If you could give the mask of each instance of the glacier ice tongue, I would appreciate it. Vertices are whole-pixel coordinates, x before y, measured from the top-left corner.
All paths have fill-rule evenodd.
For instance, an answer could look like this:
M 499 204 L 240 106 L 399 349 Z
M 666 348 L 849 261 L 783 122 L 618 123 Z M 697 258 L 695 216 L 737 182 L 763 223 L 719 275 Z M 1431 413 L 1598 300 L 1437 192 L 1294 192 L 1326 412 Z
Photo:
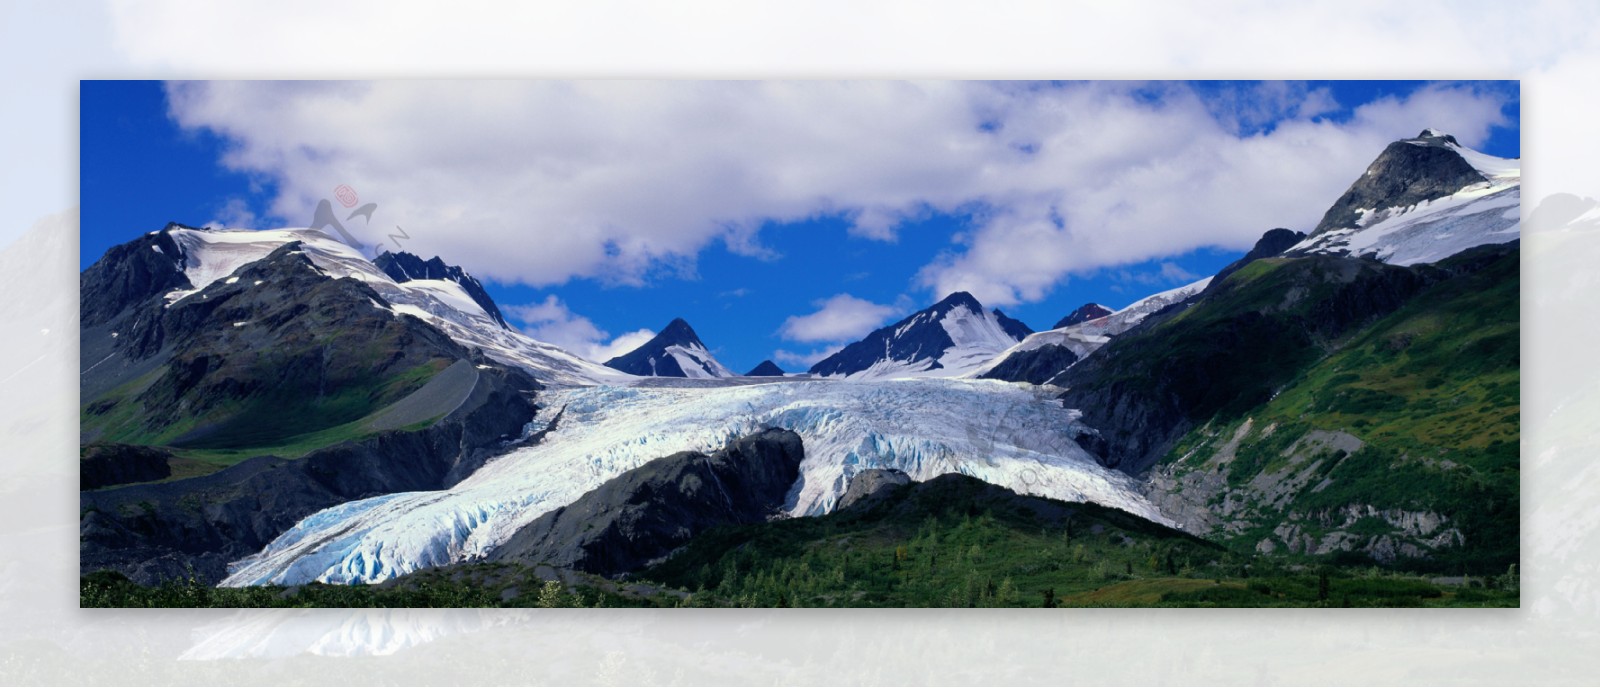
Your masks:
M 258 553 L 234 563 L 223 585 L 378 582 L 422 568 L 479 559 L 541 514 L 570 503 L 607 480 L 648 461 L 680 451 L 715 451 L 733 439 L 767 427 L 785 427 L 802 435 L 806 451 L 800 479 L 791 492 L 785 510 L 797 516 L 827 513 L 856 473 L 867 468 L 897 468 L 922 481 L 946 473 L 962 473 L 1021 492 L 1072 501 L 1093 501 L 1164 523 L 1172 523 L 1140 495 L 1134 479 L 1101 466 L 1071 439 L 1079 416 L 1037 388 L 998 381 L 909 379 L 881 381 L 786 380 L 735 386 L 601 386 L 560 390 L 546 395 L 537 426 L 542 427 L 560 412 L 562 421 L 540 443 L 499 457 L 448 490 L 387 495 L 343 504 L 309 516 Z

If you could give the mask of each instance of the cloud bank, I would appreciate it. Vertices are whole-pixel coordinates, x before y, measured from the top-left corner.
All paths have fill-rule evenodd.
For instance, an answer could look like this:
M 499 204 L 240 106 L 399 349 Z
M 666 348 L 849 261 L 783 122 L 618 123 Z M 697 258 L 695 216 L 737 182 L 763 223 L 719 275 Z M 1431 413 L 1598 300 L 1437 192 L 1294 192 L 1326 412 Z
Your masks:
M 262 177 L 278 191 L 268 214 L 303 225 L 317 202 L 345 183 L 379 206 L 372 225 L 350 229 L 373 244 L 402 227 L 406 250 L 445 257 L 481 276 L 508 283 L 548 286 L 584 278 L 639 285 L 662 273 L 691 273 L 698 252 L 718 242 L 741 255 L 768 256 L 762 232 L 783 231 L 782 223 L 829 214 L 848 218 L 855 236 L 893 242 L 904 219 L 946 212 L 970 218 L 970 226 L 910 284 L 933 297 L 964 289 L 991 306 L 1037 301 L 1074 274 L 1169 256 L 1206 246 L 1244 249 L 1270 227 L 1308 228 L 1386 143 L 1434 125 L 1471 146 L 1504 119 L 1505 95 L 1462 86 L 1435 86 L 1362 105 L 1340 122 L 1322 116 L 1336 106 L 1326 91 L 1275 83 L 1205 95 L 1184 84 L 1084 83 L 1057 85 L 963 82 L 603 82 L 386 81 L 380 82 L 213 82 L 169 84 L 171 116 L 184 128 L 211 130 L 230 141 L 224 165 Z
M 894 307 L 874 303 L 845 294 L 838 294 L 827 299 L 814 302 L 818 310 L 810 314 L 788 317 L 778 332 L 787 340 L 810 343 L 850 341 L 870 333 L 897 311 Z
M 551 295 L 541 302 L 501 307 L 504 314 L 512 321 L 522 324 L 522 331 L 538 340 L 559 346 L 568 351 L 592 361 L 602 363 L 633 350 L 655 337 L 655 332 L 644 328 L 614 337 L 585 317 L 574 313 L 556 296 Z

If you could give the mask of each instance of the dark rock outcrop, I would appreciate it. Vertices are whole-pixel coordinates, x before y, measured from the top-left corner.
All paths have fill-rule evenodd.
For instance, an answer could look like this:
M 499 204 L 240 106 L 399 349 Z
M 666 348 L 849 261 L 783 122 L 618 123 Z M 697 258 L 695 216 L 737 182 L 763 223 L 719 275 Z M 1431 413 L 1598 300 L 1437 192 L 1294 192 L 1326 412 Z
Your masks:
M 934 369 L 942 366 L 937 360 L 955 344 L 942 322 L 954 309 L 963 308 L 977 317 L 993 317 L 1012 340 L 1019 340 L 1032 332 L 1025 324 L 1010 318 L 997 310 L 986 314 L 983 305 L 967 292 L 955 292 L 935 304 L 893 324 L 874 331 L 861 340 L 847 346 L 811 367 L 810 372 L 816 375 L 847 375 L 863 371 L 884 360 L 907 362 L 930 360 Z
M 161 480 L 171 476 L 170 453 L 156 448 L 113 443 L 109 444 L 95 444 L 84 447 L 80 454 L 80 490 L 89 490 L 116 485 Z
M 849 509 L 859 504 L 866 508 L 887 498 L 896 488 L 913 483 L 909 475 L 897 469 L 868 469 L 856 474 L 851 480 L 846 490 L 835 506 L 835 510 Z
M 567 506 L 547 513 L 521 529 L 488 557 L 495 561 L 514 561 L 531 565 L 544 564 L 610 576 L 628 573 L 666 555 L 696 535 L 718 526 L 764 522 L 777 513 L 798 476 L 803 449 L 800 437 L 789 430 L 771 429 L 737 440 L 711 455 L 690 451 L 656 459 L 612 479 Z
M 1052 329 L 1058 329 L 1078 324 L 1110 315 L 1115 311 L 1096 303 L 1087 303 L 1070 313 L 1055 324 Z
M 786 375 L 785 371 L 770 360 L 764 360 L 750 371 L 746 373 L 746 376 L 755 377 L 778 377 Z
M 373 264 L 394 280 L 401 283 L 420 279 L 455 281 L 500 327 L 509 328 L 500 310 L 479 281 L 459 267 L 447 264 L 438 256 L 426 261 L 415 255 L 407 252 L 385 252 L 373 259 Z
M 604 365 L 633 375 L 663 377 L 690 377 L 679 363 L 679 359 L 668 351 L 669 347 L 675 347 L 692 358 L 699 369 L 696 373 L 716 377 L 723 374 L 705 346 L 691 326 L 681 318 L 675 318 L 652 339 L 629 353 L 607 360 Z
M 1079 360 L 1078 356 L 1066 347 L 1054 344 L 1047 344 L 1037 348 L 1014 353 L 992 369 L 982 374 L 982 378 L 1032 383 L 1038 385 L 1046 384 Z
M 183 270 L 183 252 L 164 228 L 142 236 L 135 240 L 113 247 L 80 275 L 80 323 L 85 328 L 106 324 L 130 308 L 176 289 L 193 288 Z M 173 223 L 167 229 L 184 226 Z
M 1310 236 L 1314 236 L 1330 230 L 1355 226 L 1360 216 L 1357 211 L 1409 206 L 1450 195 L 1469 185 L 1485 181 L 1484 175 L 1465 160 L 1455 149 L 1456 141 L 1453 137 L 1430 130 L 1424 131 L 1416 137 L 1391 143 L 1325 214 Z
M 1226 266 L 1214 276 L 1206 290 L 1217 288 L 1225 281 L 1227 277 L 1255 260 L 1272 257 L 1280 255 L 1307 237 L 1306 234 L 1283 228 L 1276 228 L 1266 232 L 1245 256 Z
M 1024 323 L 1008 316 L 996 307 L 992 312 L 1004 331 L 1013 338 L 1019 341 L 1034 332 L 1031 328 Z

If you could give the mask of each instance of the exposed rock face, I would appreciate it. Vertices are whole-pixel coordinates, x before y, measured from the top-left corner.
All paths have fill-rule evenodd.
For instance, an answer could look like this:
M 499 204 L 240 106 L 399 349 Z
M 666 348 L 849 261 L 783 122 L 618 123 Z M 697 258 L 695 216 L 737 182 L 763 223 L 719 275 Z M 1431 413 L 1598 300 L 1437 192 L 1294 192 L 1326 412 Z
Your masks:
M 896 469 L 868 469 L 855 475 L 834 508 L 838 510 L 848 509 L 858 504 L 868 507 L 885 499 L 895 488 L 909 484 L 913 481 L 908 474 Z
M 551 511 L 524 527 L 490 555 L 490 560 L 571 568 L 608 576 L 628 573 L 666 555 L 696 535 L 718 526 L 764 522 L 778 513 L 797 478 L 804 454 L 800 436 L 788 430 L 771 429 L 737 440 L 712 455 L 689 451 L 657 459 L 610 480 L 567 506 Z
M 1067 347 L 1054 344 L 1048 344 L 1038 348 L 1014 353 L 990 370 L 982 374 L 981 378 L 1026 382 L 1038 385 L 1045 384 L 1079 360 L 1079 356 Z
M 1035 332 L 1024 323 L 1008 316 L 996 307 L 992 312 L 1004 331 L 1013 338 L 1017 340 L 1020 340 Z
M 447 264 L 438 256 L 426 261 L 415 255 L 407 252 L 385 252 L 374 259 L 372 263 L 397 282 L 405 282 L 415 280 L 445 280 L 455 282 L 501 327 L 509 327 L 497 306 L 479 281 L 459 267 Z
M 80 311 L 81 325 L 86 328 L 107 323 L 131 307 L 172 290 L 193 287 L 183 271 L 183 252 L 165 230 L 147 234 L 135 240 L 114 247 L 80 275 Z M 168 228 L 182 225 L 169 224 Z
M 715 359 L 690 325 L 681 318 L 675 318 L 653 338 L 631 352 L 613 358 L 603 363 L 608 367 L 634 375 L 656 377 L 725 377 L 733 375 Z
M 1307 234 L 1277 227 L 1265 233 L 1245 256 L 1225 267 L 1216 274 L 1207 289 L 1217 288 L 1233 273 L 1256 260 L 1280 255 L 1304 239 Z
M 746 376 L 755 377 L 780 377 L 785 375 L 785 371 L 770 360 L 764 360 L 753 369 L 745 374 Z
M 1358 211 L 1410 206 L 1425 201 L 1450 195 L 1469 185 L 1485 181 L 1484 174 L 1469 164 L 1453 147 L 1457 141 L 1452 137 L 1425 129 L 1418 137 L 1391 143 L 1367 169 L 1329 209 L 1313 231 L 1312 236 L 1334 229 L 1356 226 L 1360 217 Z
M 122 444 L 94 444 L 84 448 L 80 457 L 80 490 L 89 490 L 115 485 L 165 479 L 171 475 L 170 454 L 160 449 Z
M 1078 308 L 1057 322 L 1052 329 L 1060 329 L 1110 315 L 1114 312 L 1110 309 L 1097 303 L 1088 303 Z
M 812 374 L 826 376 L 851 375 L 891 363 L 906 369 L 926 370 L 943 369 L 953 361 L 943 360 L 948 352 L 965 348 L 986 348 L 990 357 L 1032 333 L 1026 325 L 996 310 L 986 312 L 980 302 L 968 292 L 954 292 L 935 304 L 893 324 L 879 329 L 813 365 L 809 370 Z

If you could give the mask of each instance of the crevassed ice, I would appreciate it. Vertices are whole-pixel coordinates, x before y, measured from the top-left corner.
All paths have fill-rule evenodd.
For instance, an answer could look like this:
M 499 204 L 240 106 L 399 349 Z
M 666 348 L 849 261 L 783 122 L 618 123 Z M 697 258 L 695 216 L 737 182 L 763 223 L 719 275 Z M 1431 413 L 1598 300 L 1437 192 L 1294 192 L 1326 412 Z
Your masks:
M 1140 495 L 1132 478 L 1101 467 L 1070 438 L 1078 415 L 1036 388 L 995 381 L 916 379 L 868 382 L 810 380 L 723 387 L 591 387 L 547 393 L 538 427 L 563 412 L 559 425 L 541 444 L 507 453 L 449 490 L 396 494 L 343 504 L 311 515 L 257 554 L 233 564 L 223 586 L 325 582 L 376 582 L 422 568 L 472 560 L 486 554 L 540 514 L 569 503 L 613 477 L 653 459 L 684 450 L 715 451 L 733 439 L 766 427 L 784 427 L 801 434 L 807 450 L 800 477 L 785 507 L 794 516 L 829 512 L 857 471 L 878 467 L 900 468 L 921 481 L 946 473 L 962 473 L 1024 493 L 1113 506 L 1162 523 L 1172 523 Z

